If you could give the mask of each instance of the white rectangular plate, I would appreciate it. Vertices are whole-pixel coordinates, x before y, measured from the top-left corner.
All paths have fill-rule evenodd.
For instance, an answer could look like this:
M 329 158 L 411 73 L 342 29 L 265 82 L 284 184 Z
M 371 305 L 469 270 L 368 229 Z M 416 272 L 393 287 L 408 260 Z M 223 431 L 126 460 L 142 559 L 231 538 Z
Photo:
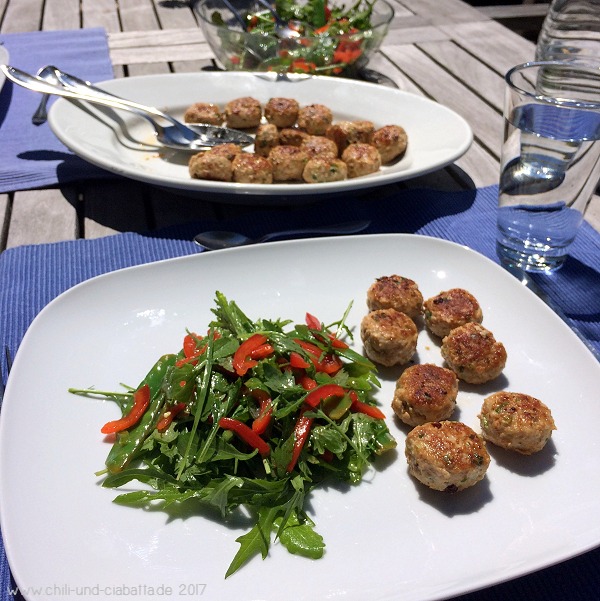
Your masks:
M 141 592 L 168 586 L 174 595 L 203 590 L 202 599 L 213 601 L 265 600 L 324 601 L 339 597 L 347 601 L 431 600 L 449 597 L 525 574 L 591 549 L 600 543 L 600 445 L 598 441 L 600 364 L 561 320 L 513 277 L 482 256 L 453 243 L 412 235 L 374 235 L 285 242 L 196 255 L 110 273 L 76 286 L 48 305 L 33 322 L 18 351 L 7 387 L 0 428 L 0 517 L 9 560 L 17 583 L 29 601 L 56 599 L 59 590 L 86 591 L 95 598 L 113 598 L 120 586 Z M 290 555 L 276 543 L 265 561 L 257 558 L 226 581 L 223 576 L 238 546 L 235 540 L 246 528 L 202 516 L 127 508 L 111 503 L 116 491 L 101 488 L 94 472 L 102 468 L 109 446 L 98 429 L 118 412 L 114 404 L 68 394 L 70 386 L 117 390 L 121 381 L 135 385 L 162 353 L 179 350 L 186 327 L 202 331 L 210 321 L 215 289 L 237 302 L 250 317 L 282 317 L 302 321 L 307 310 L 327 323 L 340 318 L 350 301 L 354 302 L 348 322 L 356 330 L 366 311 L 366 291 L 376 277 L 396 273 L 416 280 L 425 298 L 453 287 L 467 288 L 481 301 L 485 324 L 507 348 L 508 360 L 504 375 L 483 387 L 460 385 L 456 418 L 478 430 L 477 414 L 485 396 L 499 389 L 527 392 L 550 406 L 558 428 L 543 453 L 528 458 L 489 448 L 493 459 L 485 479 L 470 490 L 452 495 L 430 491 L 408 476 L 403 447 L 407 430 L 393 419 L 390 404 L 399 369 L 382 369 L 379 400 L 399 443 L 397 453 L 392 453 L 357 487 L 332 487 L 314 492 L 308 508 L 327 544 L 325 557 L 317 562 Z M 442 364 L 438 341 L 420 329 L 417 361 Z

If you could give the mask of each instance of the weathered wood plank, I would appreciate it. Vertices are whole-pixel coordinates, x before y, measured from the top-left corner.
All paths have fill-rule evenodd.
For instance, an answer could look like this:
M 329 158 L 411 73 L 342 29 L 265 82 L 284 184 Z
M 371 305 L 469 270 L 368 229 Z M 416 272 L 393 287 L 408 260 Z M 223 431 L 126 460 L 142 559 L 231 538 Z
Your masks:
M 386 48 L 386 56 L 405 74 L 428 96 L 452 109 L 466 119 L 472 127 L 475 137 L 487 150 L 493 157 L 498 158 L 501 144 L 502 128 L 502 119 L 501 115 L 438 64 L 423 52 L 414 46 L 408 45 Z
M 7 248 L 28 244 L 34 244 L 70 240 L 78 237 L 77 227 L 78 223 L 76 209 L 77 197 L 73 189 L 67 188 L 62 190 L 51 189 L 15 192 L 11 215 L 11 221 L 7 239 Z
M 45 0 L 42 24 L 42 30 L 55 30 L 78 29 L 81 25 L 81 17 L 79 9 L 80 4 L 80 0 Z
M 490 19 L 479 11 L 460 0 L 399 0 L 400 4 L 407 8 L 416 15 L 423 16 L 430 23 L 436 25 L 482 21 Z
M 42 13 L 44 0 L 20 0 L 17 2 L 7 2 L 7 4 L 2 24 L 2 33 L 9 33 L 33 31 L 39 31 L 42 21 Z
M 445 32 L 462 47 L 475 56 L 482 62 L 502 76 L 513 66 L 526 61 L 533 60 L 535 52 L 535 45 L 499 24 L 493 21 L 462 23 L 450 26 L 444 25 L 440 27 Z
M 108 32 L 113 32 L 120 31 L 120 27 L 118 10 L 116 0 L 81 0 L 82 25 L 87 28 L 94 27 L 103 27 Z

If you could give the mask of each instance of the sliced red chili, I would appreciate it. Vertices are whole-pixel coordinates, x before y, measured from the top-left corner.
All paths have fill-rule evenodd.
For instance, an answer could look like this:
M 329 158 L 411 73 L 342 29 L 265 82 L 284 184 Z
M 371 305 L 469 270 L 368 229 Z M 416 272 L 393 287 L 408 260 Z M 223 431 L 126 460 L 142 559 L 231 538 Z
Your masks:
M 269 356 L 274 353 L 274 348 L 271 344 L 265 343 L 252 350 L 250 353 L 250 357 L 253 359 L 260 359 L 265 358 Z
M 236 419 L 226 417 L 222 417 L 219 421 L 219 426 L 224 429 L 233 431 L 239 438 L 253 448 L 258 450 L 261 456 L 265 457 L 269 455 L 271 450 L 269 444 L 265 441 L 255 432 L 248 426 L 242 422 Z
M 107 423 L 101 428 L 101 432 L 105 434 L 117 433 L 127 429 L 135 425 L 143 416 L 150 402 L 150 390 L 149 385 L 145 384 L 133 393 L 133 406 L 127 415 L 117 420 L 111 421 Z
M 306 390 L 312 390 L 317 387 L 317 381 L 305 374 L 304 373 L 301 377 L 300 375 L 299 381 L 300 385 Z
M 243 341 L 234 354 L 233 361 L 233 366 L 236 372 L 240 376 L 245 375 L 249 369 L 257 365 L 258 361 L 251 358 L 252 351 L 263 345 L 267 342 L 266 336 L 259 334 L 255 334 Z
M 186 358 L 189 358 L 197 354 L 197 342 L 201 341 L 203 337 L 200 337 L 194 333 L 190 333 L 185 336 L 183 342 L 183 351 Z
M 298 418 L 296 422 L 293 435 L 294 437 L 294 441 L 291 459 L 286 468 L 287 472 L 291 472 L 296 465 L 300 456 L 302 450 L 309 436 L 313 421 L 313 418 L 308 418 L 301 414 Z
M 358 396 L 355 391 L 350 391 L 349 395 L 352 401 L 351 409 L 358 412 L 365 414 L 376 419 L 385 419 L 385 414 L 377 407 L 370 405 L 359 400 Z
M 156 428 L 159 432 L 163 432 L 167 430 L 176 416 L 183 411 L 186 407 L 186 403 L 181 402 L 171 407 L 166 411 L 163 414 L 161 418 L 158 422 Z
M 338 397 L 344 396 L 346 392 L 342 387 L 336 384 L 327 384 L 312 390 L 306 397 L 305 402 L 307 405 L 313 408 L 317 406 L 324 399 L 335 396 Z

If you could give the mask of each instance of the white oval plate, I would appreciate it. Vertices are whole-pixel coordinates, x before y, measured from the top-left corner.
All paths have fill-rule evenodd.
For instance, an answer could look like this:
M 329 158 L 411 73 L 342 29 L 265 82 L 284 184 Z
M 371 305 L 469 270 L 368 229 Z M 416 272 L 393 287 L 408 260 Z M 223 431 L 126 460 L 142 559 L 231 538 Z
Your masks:
M 427 601 L 450 597 L 528 573 L 591 549 L 600 543 L 600 445 L 598 441 L 600 364 L 564 323 L 547 306 L 500 267 L 476 253 L 455 244 L 431 238 L 407 235 L 373 235 L 283 242 L 201 254 L 113 272 L 74 287 L 49 304 L 32 323 L 17 354 L 7 386 L 0 424 L 0 514 L 2 531 L 14 577 L 27 601 L 51 600 L 66 595 L 113 600 L 119 590 L 136 590 L 135 598 L 154 599 L 149 588 L 169 587 L 172 596 L 201 596 L 205 601 L 327 601 L 338 597 L 347 601 Z M 317 562 L 290 555 L 277 543 L 264 561 L 257 557 L 226 581 L 223 576 L 238 547 L 235 541 L 246 529 L 198 515 L 145 511 L 112 504 L 116 491 L 101 488 L 95 472 L 102 469 L 109 446 L 98 429 L 118 412 L 114 404 L 70 395 L 69 386 L 119 390 L 120 382 L 137 383 L 162 353 L 179 350 L 186 328 L 201 330 L 210 321 L 215 290 L 220 290 L 254 319 L 280 317 L 302 321 L 307 310 L 328 323 L 340 318 L 350 301 L 355 301 L 347 323 L 356 329 L 366 310 L 366 290 L 376 277 L 394 272 L 416 280 L 425 298 L 452 287 L 465 287 L 479 298 L 484 314 L 484 323 L 507 347 L 508 361 L 503 377 L 482 387 L 460 385 L 456 418 L 479 430 L 477 416 L 484 396 L 502 388 L 529 393 L 549 404 L 558 428 L 543 453 L 527 458 L 489 447 L 493 459 L 484 482 L 453 496 L 428 490 L 409 477 L 403 451 L 406 429 L 394 422 L 390 404 L 399 369 L 382 370 L 378 399 L 398 440 L 398 450 L 382 461 L 360 486 L 319 488 L 309 499 L 309 511 L 327 545 L 325 556 Z M 439 342 L 420 330 L 417 360 L 442 364 Z M 331 269 L 322 267 L 323 255 Z
M 369 119 L 377 125 L 400 124 L 407 130 L 409 145 L 405 156 L 395 163 L 385 166 L 376 174 L 343 181 L 310 185 L 301 183 L 261 185 L 250 185 L 191 179 L 187 170 L 188 153 L 158 149 L 153 143 L 153 130 L 147 122 L 131 114 L 111 111 L 87 106 L 83 110 L 61 97 L 52 107 L 49 116 L 50 126 L 59 139 L 73 152 L 92 163 L 114 173 L 161 186 L 190 192 L 240 196 L 236 202 L 256 202 L 256 195 L 266 197 L 311 196 L 373 187 L 410 178 L 436 170 L 452 162 L 464 154 L 472 142 L 472 131 L 464 119 L 449 109 L 435 102 L 411 93 L 369 83 L 346 79 L 322 77 L 300 78 L 290 81 L 276 81 L 264 74 L 221 72 L 133 77 L 108 81 L 100 84 L 104 89 L 120 96 L 162 109 L 180 118 L 188 106 L 195 102 L 206 101 L 222 105 L 236 97 L 253 96 L 264 104 L 272 97 L 289 97 L 297 99 L 301 105 L 320 103 L 331 107 L 335 120 Z

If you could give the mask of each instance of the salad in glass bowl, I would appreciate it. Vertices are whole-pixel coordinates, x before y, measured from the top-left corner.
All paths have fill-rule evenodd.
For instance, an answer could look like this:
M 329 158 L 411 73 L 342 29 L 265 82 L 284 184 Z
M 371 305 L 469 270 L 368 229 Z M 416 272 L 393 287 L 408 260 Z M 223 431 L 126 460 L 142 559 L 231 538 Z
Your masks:
M 275 0 L 274 4 L 265 0 L 200 0 L 193 5 L 207 40 L 221 65 L 227 70 L 266 71 L 349 76 L 356 75 L 382 43 L 394 14 L 392 6 L 385 0 L 357 0 L 349 6 L 324 0 Z

